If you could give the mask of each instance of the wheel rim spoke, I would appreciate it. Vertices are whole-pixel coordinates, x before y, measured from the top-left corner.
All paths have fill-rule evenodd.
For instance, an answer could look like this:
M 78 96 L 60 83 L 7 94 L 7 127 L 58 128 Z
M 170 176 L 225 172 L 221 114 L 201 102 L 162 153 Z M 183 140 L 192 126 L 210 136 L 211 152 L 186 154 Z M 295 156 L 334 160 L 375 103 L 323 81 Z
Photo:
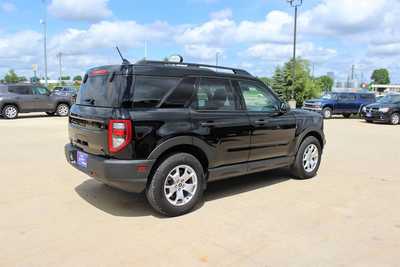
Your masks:
M 164 194 L 169 203 L 175 206 L 181 206 L 186 204 L 191 201 L 196 192 L 198 186 L 198 182 L 196 173 L 193 168 L 187 165 L 181 165 L 172 169 L 168 175 L 165 181 L 164 186 Z
M 303 159 L 303 167 L 306 172 L 310 172 L 314 171 L 318 164 L 319 160 L 319 152 L 318 148 L 315 144 L 311 144 L 304 150 Z

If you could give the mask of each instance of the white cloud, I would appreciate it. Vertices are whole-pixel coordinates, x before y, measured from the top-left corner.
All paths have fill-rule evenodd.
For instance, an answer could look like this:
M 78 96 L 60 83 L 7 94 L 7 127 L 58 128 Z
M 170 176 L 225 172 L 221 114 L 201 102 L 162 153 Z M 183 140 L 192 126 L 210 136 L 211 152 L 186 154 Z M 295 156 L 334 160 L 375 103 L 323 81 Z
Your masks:
M 71 20 L 97 21 L 110 17 L 112 14 L 111 10 L 107 7 L 108 0 L 53 0 L 49 7 L 49 11 L 55 16 L 62 19 Z
M 210 16 L 213 19 L 228 19 L 232 17 L 233 15 L 233 13 L 231 9 L 230 8 L 226 8 L 219 11 L 211 13 Z
M 217 52 L 218 53 L 222 56 L 224 51 L 222 48 L 212 47 L 202 44 L 191 44 L 189 45 L 185 45 L 185 47 L 184 47 L 186 55 L 196 60 L 199 60 L 207 62 L 213 61 L 214 63 L 216 56 Z
M 0 5 L 0 10 L 4 12 L 9 13 L 14 12 L 16 10 L 16 6 L 13 3 L 9 2 L 1 2 Z
M 155 40 L 159 41 L 170 36 L 173 29 L 168 24 L 161 22 L 156 22 L 150 25 L 145 25 L 139 24 L 134 21 L 104 21 L 91 25 L 87 30 L 69 29 L 62 33 L 56 36 L 51 40 L 50 47 L 57 50 L 73 53 L 83 52 L 87 52 L 91 50 L 97 50 L 103 48 L 112 48 L 116 46 L 131 48 L 139 46 L 142 46 L 145 40 L 150 41 Z
M 267 43 L 263 44 L 257 44 L 248 48 L 246 51 L 245 55 L 251 57 L 258 59 L 262 59 L 271 62 L 282 62 L 289 59 L 292 55 L 293 51 L 293 46 L 289 44 L 278 44 Z M 317 46 L 310 42 L 306 42 L 298 44 L 297 52 L 298 56 L 308 59 L 315 63 L 321 63 L 331 59 L 337 55 L 336 50 Z

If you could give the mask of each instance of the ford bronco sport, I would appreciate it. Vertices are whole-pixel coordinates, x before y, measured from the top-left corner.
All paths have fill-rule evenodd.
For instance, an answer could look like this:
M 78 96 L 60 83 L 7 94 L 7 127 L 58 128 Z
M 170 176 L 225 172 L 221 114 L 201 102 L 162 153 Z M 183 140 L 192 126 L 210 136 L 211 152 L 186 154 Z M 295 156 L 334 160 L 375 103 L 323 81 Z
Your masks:
M 69 116 L 69 142 L 65 147 L 66 158 L 72 166 L 103 183 L 130 192 L 145 192 L 149 202 L 156 211 L 168 216 L 177 216 L 189 212 L 202 198 L 207 182 L 278 168 L 289 167 L 295 178 L 306 179 L 314 177 L 318 171 L 325 142 L 322 115 L 304 110 L 290 110 L 286 103 L 282 102 L 270 88 L 244 70 L 196 64 L 149 61 L 142 61 L 135 64 L 99 67 L 88 71 Z

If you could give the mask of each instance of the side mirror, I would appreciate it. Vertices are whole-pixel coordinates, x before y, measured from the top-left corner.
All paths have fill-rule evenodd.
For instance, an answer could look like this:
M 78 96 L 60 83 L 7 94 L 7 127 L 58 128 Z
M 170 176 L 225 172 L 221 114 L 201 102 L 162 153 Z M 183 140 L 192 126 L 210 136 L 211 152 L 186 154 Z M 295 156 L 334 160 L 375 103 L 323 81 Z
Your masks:
M 282 113 L 286 113 L 286 112 L 290 111 L 290 107 L 288 103 L 284 102 L 282 102 L 280 106 L 280 110 Z

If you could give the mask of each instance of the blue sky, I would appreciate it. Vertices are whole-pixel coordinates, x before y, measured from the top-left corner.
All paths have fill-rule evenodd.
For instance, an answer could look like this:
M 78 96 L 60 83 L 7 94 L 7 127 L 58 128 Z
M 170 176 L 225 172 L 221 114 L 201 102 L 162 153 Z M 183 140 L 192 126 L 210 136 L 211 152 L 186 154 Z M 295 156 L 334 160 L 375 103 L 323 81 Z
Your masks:
M 68 75 L 82 74 L 87 68 L 98 65 L 119 63 L 119 59 L 113 47 L 118 44 L 127 58 L 133 61 L 143 58 L 145 40 L 148 44 L 148 56 L 152 59 L 161 59 L 169 55 L 178 53 L 184 56 L 185 61 L 209 63 L 215 63 L 215 54 L 218 52 L 224 65 L 245 68 L 257 76 L 271 75 L 275 67 L 288 60 L 292 52 L 293 11 L 285 0 L 253 0 L 249 1 L 221 0 L 124 1 L 112 0 L 48 0 L 45 6 L 38 0 L 29 1 L 15 0 L 0 0 L 0 76 L 12 67 L 21 75 L 32 76 L 32 64 L 38 64 L 39 73 L 43 73 L 43 51 L 42 28 L 39 22 L 46 9 L 48 14 L 48 33 L 49 73 L 52 78 L 58 77 L 57 53 L 63 52 L 63 74 Z M 399 54 L 400 48 L 400 31 L 397 26 L 400 22 L 400 0 L 305 0 L 299 15 L 299 35 L 298 54 L 312 62 L 316 75 L 322 75 L 332 70 L 341 79 L 346 79 L 353 63 L 356 67 L 356 75 L 367 80 L 374 68 L 386 67 L 390 69 L 393 82 L 400 82 Z

